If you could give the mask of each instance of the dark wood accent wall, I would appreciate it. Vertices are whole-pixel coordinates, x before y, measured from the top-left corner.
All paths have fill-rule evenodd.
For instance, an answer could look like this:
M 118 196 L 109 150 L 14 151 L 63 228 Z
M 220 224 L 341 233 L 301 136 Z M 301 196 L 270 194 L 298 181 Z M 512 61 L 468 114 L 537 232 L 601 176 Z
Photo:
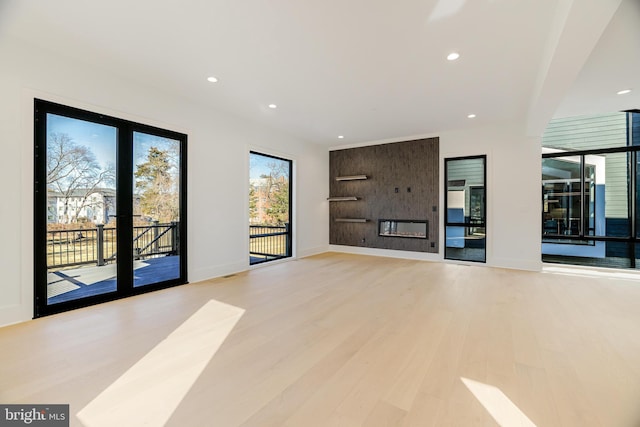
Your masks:
M 329 189 L 331 197 L 350 196 L 358 196 L 358 201 L 338 201 L 330 202 L 330 244 L 438 253 L 439 199 L 439 138 L 430 138 L 417 140 L 340 150 L 330 151 L 330 182 Z M 390 219 L 428 221 L 428 239 L 396 237 L 378 236 L 378 223 L 379 219 Z M 368 180 L 336 181 L 337 176 L 367 175 Z M 365 218 L 368 222 L 339 222 L 335 220 L 344 218 L 357 219 Z

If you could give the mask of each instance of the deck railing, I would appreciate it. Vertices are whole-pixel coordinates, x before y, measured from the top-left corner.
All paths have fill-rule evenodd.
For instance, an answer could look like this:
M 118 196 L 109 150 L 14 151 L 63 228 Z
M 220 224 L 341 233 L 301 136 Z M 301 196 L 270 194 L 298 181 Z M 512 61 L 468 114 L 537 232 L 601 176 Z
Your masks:
M 260 225 L 250 225 L 250 254 L 251 264 L 254 264 L 267 261 L 291 256 L 291 236 L 289 223 L 280 226 Z
M 98 267 L 115 260 L 117 256 L 116 247 L 117 233 L 115 228 L 106 227 L 98 224 L 96 228 L 86 229 L 76 229 L 53 231 L 47 231 L 47 268 L 53 268 L 95 263 Z M 135 259 L 143 259 L 156 256 L 177 254 L 179 246 L 178 226 L 177 222 L 162 224 L 156 223 L 146 226 L 134 226 L 133 250 Z

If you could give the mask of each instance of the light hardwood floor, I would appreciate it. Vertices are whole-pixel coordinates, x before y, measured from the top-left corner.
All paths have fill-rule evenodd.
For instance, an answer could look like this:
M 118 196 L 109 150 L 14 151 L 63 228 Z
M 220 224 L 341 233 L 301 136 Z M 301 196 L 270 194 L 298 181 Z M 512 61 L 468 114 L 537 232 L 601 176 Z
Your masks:
M 559 426 L 640 426 L 640 280 L 514 271 L 480 267 L 331 253 L 269 266 L 230 277 L 201 282 L 32 321 L 0 329 L 0 403 L 70 403 L 73 425 L 100 425 L 137 426 L 144 422 L 177 426 L 293 426 Z M 157 409 L 148 419 L 142 401 Z

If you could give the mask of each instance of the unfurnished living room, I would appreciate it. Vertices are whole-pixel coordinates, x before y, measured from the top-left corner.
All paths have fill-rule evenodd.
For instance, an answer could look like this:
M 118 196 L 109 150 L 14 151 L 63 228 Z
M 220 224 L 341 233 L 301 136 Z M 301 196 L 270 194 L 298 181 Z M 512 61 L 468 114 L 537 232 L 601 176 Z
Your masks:
M 400 2 L 310 1 L 113 2 L 0 0 L 0 129 L 3 136 L 0 175 L 3 181 L 0 305 L 0 425 L 113 426 L 619 426 L 640 427 L 640 51 L 640 3 L 635 0 L 409 0 Z

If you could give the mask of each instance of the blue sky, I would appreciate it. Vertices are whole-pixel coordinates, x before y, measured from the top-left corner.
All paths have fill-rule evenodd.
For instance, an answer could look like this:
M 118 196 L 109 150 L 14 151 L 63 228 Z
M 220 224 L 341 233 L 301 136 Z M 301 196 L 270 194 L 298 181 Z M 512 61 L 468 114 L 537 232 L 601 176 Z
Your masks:
M 116 159 L 116 128 L 108 126 L 51 114 L 47 114 L 47 136 L 56 133 L 67 134 L 76 144 L 85 146 L 91 149 L 97 160 L 103 167 L 110 163 L 115 165 Z
M 67 134 L 77 144 L 90 148 L 97 160 L 103 167 L 110 163 L 116 165 L 116 139 L 117 131 L 115 127 L 85 121 L 52 114 L 47 114 L 47 134 L 62 133 Z M 152 145 L 164 150 L 178 141 L 138 132 L 134 132 L 134 161 L 136 165 L 145 161 L 147 152 Z M 268 175 L 270 171 L 269 163 L 287 163 L 286 161 L 262 155 L 251 153 L 250 158 L 250 178 L 255 179 L 263 175 Z
M 270 171 L 269 164 L 276 163 L 282 163 L 287 164 L 286 161 L 254 153 L 250 153 L 250 179 L 255 179 L 260 178 L 261 175 L 268 175 Z
M 54 133 L 67 134 L 77 145 L 86 146 L 93 152 L 99 164 L 103 167 L 109 164 L 115 165 L 116 161 L 116 151 L 117 129 L 114 127 L 66 117 L 53 114 L 47 114 L 47 135 Z M 146 154 L 151 146 L 155 146 L 163 150 L 167 149 L 173 144 L 177 144 L 178 141 L 138 132 L 134 132 L 134 160 L 136 165 L 145 161 Z

